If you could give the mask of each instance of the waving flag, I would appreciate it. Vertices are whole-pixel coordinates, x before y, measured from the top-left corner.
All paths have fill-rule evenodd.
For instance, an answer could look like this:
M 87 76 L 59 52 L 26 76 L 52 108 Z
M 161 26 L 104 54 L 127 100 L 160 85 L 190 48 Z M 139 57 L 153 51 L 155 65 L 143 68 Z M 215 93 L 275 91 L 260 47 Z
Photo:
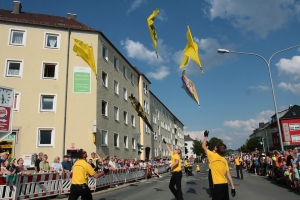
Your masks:
M 200 105 L 198 97 L 194 83 L 185 75 L 185 70 L 183 70 L 182 75 L 182 79 L 183 83 L 182 88 L 184 88 L 188 95 L 200 106 Z
M 196 62 L 196 64 L 200 67 L 202 74 L 204 74 L 200 60 L 198 54 L 198 47 L 197 43 L 194 42 L 193 39 L 192 35 L 190 31 L 189 26 L 187 26 L 187 34 L 186 32 L 187 40 L 188 40 L 186 45 L 183 51 L 184 51 L 184 57 L 181 63 L 180 68 L 182 68 L 188 64 L 189 58 Z
M 156 39 L 157 41 L 157 35 L 154 25 L 154 20 L 156 16 L 159 11 L 159 9 L 155 9 L 157 10 L 154 10 L 152 14 L 146 19 L 147 23 L 150 33 L 151 38 L 153 43 L 154 49 L 156 53 L 156 54 L 158 58 L 158 54 L 156 48 L 157 44 Z
M 142 119 L 146 124 L 152 132 L 154 132 L 153 129 L 148 120 L 146 114 L 138 100 L 132 95 L 130 96 L 129 97 L 129 98 L 134 108 L 137 112 L 139 117 L 143 118 Z
M 94 58 L 93 47 L 87 44 L 80 40 L 73 38 L 74 42 L 73 50 L 77 55 L 78 56 L 82 58 L 91 68 L 95 75 L 97 75 L 95 63 Z

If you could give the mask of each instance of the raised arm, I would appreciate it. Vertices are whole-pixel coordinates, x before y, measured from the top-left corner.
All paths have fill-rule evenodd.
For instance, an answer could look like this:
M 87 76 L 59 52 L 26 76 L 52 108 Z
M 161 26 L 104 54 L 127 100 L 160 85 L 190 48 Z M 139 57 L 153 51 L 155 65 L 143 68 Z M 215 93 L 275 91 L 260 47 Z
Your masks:
M 167 144 L 166 145 L 166 147 L 170 153 L 172 151 L 168 144 L 166 143 L 165 139 L 163 139 L 163 143 Z
M 205 154 L 208 149 L 208 147 L 206 145 L 209 132 L 209 131 L 206 130 L 204 133 L 204 139 L 202 143 L 202 148 L 203 148 L 205 152 Z

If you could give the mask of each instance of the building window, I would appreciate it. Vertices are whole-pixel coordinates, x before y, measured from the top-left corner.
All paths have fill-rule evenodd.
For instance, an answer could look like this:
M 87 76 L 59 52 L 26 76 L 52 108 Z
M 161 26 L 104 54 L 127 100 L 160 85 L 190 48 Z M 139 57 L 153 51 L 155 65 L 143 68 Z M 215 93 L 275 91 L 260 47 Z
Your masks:
M 123 75 L 126 79 L 127 77 L 127 69 L 124 65 L 123 67 Z
M 102 52 L 102 57 L 106 60 L 108 61 L 108 51 L 107 47 L 103 45 Z
M 292 142 L 300 142 L 300 135 L 293 135 L 291 136 L 292 138 Z
M 55 48 L 55 49 L 59 48 L 59 36 L 58 34 L 54 34 L 46 33 L 45 42 L 45 47 L 48 48 Z
M 13 105 L 14 111 L 19 111 L 20 101 L 20 93 L 15 92 L 17 93 L 15 93 L 14 104 Z
M 134 84 L 134 76 L 131 72 L 131 83 Z
M 135 138 L 132 138 L 132 149 L 136 149 L 136 143 Z
M 106 101 L 102 100 L 102 115 L 104 116 L 108 116 L 107 107 L 108 107 L 108 103 Z
M 127 126 L 128 122 L 128 114 L 125 110 L 123 114 L 124 122 Z
M 114 93 L 118 95 L 119 93 L 119 83 L 116 81 L 114 81 Z
M 9 60 L 7 61 L 6 72 L 6 76 L 9 77 L 21 77 L 22 67 L 23 69 L 23 62 L 21 61 L 13 60 Z
M 57 64 L 55 63 L 43 63 L 43 67 L 42 78 L 45 79 L 56 79 L 57 77 L 56 75 L 58 70 L 57 69 Z
M 10 35 L 10 39 L 9 44 L 12 45 L 24 46 L 25 44 L 25 38 L 26 34 L 25 33 L 27 32 L 20 30 L 11 30 Z
M 108 131 L 104 130 L 102 130 L 101 133 L 101 145 L 103 146 L 107 146 L 108 136 Z
M 40 111 L 44 112 L 51 111 L 55 111 L 56 103 L 56 96 L 54 95 L 41 95 L 40 98 Z
M 118 133 L 114 133 L 114 147 L 119 147 L 119 134 Z
M 126 88 L 123 88 L 123 97 L 126 101 L 128 99 L 127 90 Z
M 124 136 L 124 148 L 128 148 L 128 136 Z
M 106 73 L 102 71 L 102 85 L 106 87 L 108 87 L 108 81 L 107 74 Z
M 291 131 L 295 131 L 300 130 L 300 124 L 289 124 L 290 128 Z
M 131 126 L 134 127 L 135 127 L 135 116 L 133 115 L 131 115 Z
M 53 146 L 54 144 L 54 140 L 55 142 L 54 138 L 55 136 L 54 131 L 55 133 L 54 128 L 39 128 L 38 131 L 38 146 Z
M 119 121 L 119 108 L 115 106 L 114 107 L 114 120 Z
M 114 55 L 114 68 L 117 70 L 119 70 L 119 62 L 118 57 L 117 59 Z

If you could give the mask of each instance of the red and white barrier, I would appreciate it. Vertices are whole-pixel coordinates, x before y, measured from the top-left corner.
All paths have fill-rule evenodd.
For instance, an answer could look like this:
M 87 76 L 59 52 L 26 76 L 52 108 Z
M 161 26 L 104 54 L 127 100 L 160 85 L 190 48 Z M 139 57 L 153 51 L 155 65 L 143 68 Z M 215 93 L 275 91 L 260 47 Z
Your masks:
M 31 199 L 59 195 L 61 190 L 61 183 L 59 174 L 55 173 L 45 173 L 43 174 L 36 174 L 24 176 L 17 176 L 16 187 L 17 185 L 16 196 L 16 200 L 27 199 Z
M 61 176 L 57 173 L 42 173 L 44 174 L 21 175 L 17 175 L 15 186 L 10 183 L 10 185 L 6 186 L 6 176 L 0 176 L 0 199 L 7 200 L 11 200 L 34 199 L 44 197 L 56 196 L 62 194 L 69 194 L 71 185 L 72 178 L 72 174 L 63 173 Z M 110 173 L 97 179 L 89 178 L 88 183 L 89 188 L 94 191 L 101 188 L 113 185 L 117 185 L 139 180 L 145 178 L 145 170 L 140 168 L 121 168 L 123 169 L 111 170 L 110 169 Z M 169 165 L 162 165 L 160 166 L 153 166 L 152 168 L 156 169 L 160 173 L 165 172 Z

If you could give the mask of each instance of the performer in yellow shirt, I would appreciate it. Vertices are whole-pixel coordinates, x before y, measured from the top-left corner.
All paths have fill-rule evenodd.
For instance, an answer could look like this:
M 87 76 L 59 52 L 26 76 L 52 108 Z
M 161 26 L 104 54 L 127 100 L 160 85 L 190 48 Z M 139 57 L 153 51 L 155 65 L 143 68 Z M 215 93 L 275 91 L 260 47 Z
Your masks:
M 214 186 L 213 187 L 212 200 L 218 200 L 220 199 L 225 200 L 229 200 L 228 181 L 225 176 L 226 173 L 231 185 L 231 195 L 235 197 L 236 194 L 232 178 L 229 169 L 227 160 L 222 156 L 226 153 L 226 145 L 221 142 L 218 143 L 215 148 L 216 153 L 214 153 L 208 149 L 206 145 L 207 139 L 209 132 L 206 130 L 204 133 L 204 139 L 202 143 L 202 147 L 207 155 L 210 165 L 211 173 L 213 181 Z
M 184 161 L 185 174 L 187 175 L 188 167 L 188 161 L 187 160 L 189 159 L 185 158 Z
M 243 161 L 241 157 L 240 159 L 240 155 L 236 155 L 235 162 L 237 177 L 237 179 L 240 179 L 239 173 L 240 175 L 241 173 L 241 180 L 243 180 L 242 163 Z
M 169 187 L 171 191 L 177 200 L 183 200 L 183 196 L 181 188 L 181 183 L 182 175 L 181 162 L 180 158 L 181 150 L 179 149 L 175 149 L 173 152 L 171 149 L 164 139 L 163 138 L 163 143 L 165 143 L 167 148 L 170 153 L 171 157 L 171 164 L 170 169 L 171 167 L 172 176 L 170 180 Z M 176 190 L 175 187 L 174 187 L 176 184 Z
M 89 200 L 93 200 L 90 189 L 89 190 L 88 183 L 88 179 L 89 175 L 91 177 L 98 178 L 109 172 L 108 168 L 103 170 L 105 171 L 98 173 L 96 173 L 89 163 L 86 161 L 87 155 L 86 151 L 82 149 L 80 149 L 77 153 L 78 160 L 74 163 L 72 170 L 73 174 L 72 178 L 71 191 L 68 200 L 77 200 L 80 195 L 82 199 Z

